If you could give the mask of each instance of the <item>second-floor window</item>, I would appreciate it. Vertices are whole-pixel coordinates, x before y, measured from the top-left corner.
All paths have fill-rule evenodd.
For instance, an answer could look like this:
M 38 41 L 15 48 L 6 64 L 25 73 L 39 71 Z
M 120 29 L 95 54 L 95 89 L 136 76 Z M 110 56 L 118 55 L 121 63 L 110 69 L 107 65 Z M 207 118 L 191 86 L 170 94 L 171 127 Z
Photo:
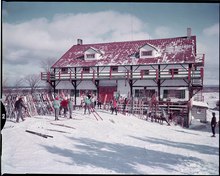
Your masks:
M 95 58 L 95 54 L 86 54 L 86 58 L 91 59 Z
M 173 69 L 173 74 L 178 74 L 178 69 Z M 172 74 L 172 69 L 169 69 L 169 73 Z
M 111 66 L 111 71 L 114 72 L 118 72 L 118 67 L 117 66 L 113 66 L 112 68 Z
M 68 73 L 68 68 L 61 68 L 61 73 Z
M 142 74 L 145 75 L 149 75 L 149 70 L 142 70 Z
M 90 72 L 90 68 L 88 67 L 83 67 L 83 72 L 85 73 L 89 73 Z

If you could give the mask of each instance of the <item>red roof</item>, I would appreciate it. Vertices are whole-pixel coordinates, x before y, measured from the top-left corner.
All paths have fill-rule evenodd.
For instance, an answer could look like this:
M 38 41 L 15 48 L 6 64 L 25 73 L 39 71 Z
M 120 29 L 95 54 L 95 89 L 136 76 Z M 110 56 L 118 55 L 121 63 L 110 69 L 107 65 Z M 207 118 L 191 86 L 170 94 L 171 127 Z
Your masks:
M 196 36 L 191 36 L 189 40 L 187 37 L 180 37 L 163 39 L 145 40 L 133 41 L 117 42 L 105 43 L 91 44 L 73 45 L 56 63 L 52 66 L 53 68 L 62 67 L 70 67 L 91 66 L 114 65 L 132 65 L 160 63 L 192 63 L 195 61 L 196 49 Z M 140 47 L 148 44 L 158 49 L 161 54 L 160 56 L 152 58 L 138 58 L 132 59 L 130 55 L 138 54 Z M 104 51 L 102 58 L 98 60 L 91 60 L 93 61 L 84 60 L 84 52 L 91 47 L 97 50 Z

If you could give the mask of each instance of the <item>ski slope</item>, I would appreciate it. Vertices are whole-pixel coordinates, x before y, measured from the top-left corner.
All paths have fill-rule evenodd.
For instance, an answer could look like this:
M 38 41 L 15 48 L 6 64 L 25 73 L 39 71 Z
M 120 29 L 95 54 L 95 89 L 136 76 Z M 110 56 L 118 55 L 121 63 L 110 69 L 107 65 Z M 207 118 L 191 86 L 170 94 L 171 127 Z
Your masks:
M 7 173 L 18 174 L 23 173 L 68 174 L 183 174 L 196 175 L 200 174 L 219 175 L 219 128 L 216 129 L 217 133 L 215 138 L 211 137 L 211 131 L 209 122 L 204 129 L 197 130 L 182 128 L 171 123 L 171 126 L 167 126 L 165 121 L 162 126 L 157 122 L 146 121 L 133 116 L 125 116 L 121 114 L 115 115 L 103 110 L 97 110 L 104 120 L 97 120 L 92 114 L 88 115 L 83 115 L 83 110 L 75 110 L 73 114 L 73 119 L 60 118 L 60 121 L 55 121 L 53 116 L 43 116 L 27 117 L 24 122 L 14 123 L 13 120 L 7 121 L 3 130 L 1 131 L 2 135 L 2 144 L 1 173 Z M 26 132 L 26 129 L 53 136 L 45 138 L 37 135 Z M 54 124 L 67 125 L 65 126 L 59 126 Z M 216 119 L 219 120 L 219 115 Z M 211 112 L 207 114 L 211 115 Z

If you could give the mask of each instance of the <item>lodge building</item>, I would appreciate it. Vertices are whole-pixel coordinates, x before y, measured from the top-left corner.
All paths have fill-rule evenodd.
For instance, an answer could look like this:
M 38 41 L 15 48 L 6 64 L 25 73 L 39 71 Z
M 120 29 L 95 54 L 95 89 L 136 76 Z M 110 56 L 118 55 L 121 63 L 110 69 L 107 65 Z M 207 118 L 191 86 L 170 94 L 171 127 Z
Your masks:
M 191 29 L 187 27 L 187 35 L 182 37 L 159 39 L 103 43 L 91 44 L 83 44 L 83 40 L 78 39 L 77 44 L 72 46 L 51 68 L 50 72 L 41 72 L 41 79 L 49 82 L 55 91 L 61 90 L 71 90 L 72 94 L 75 98 L 75 104 L 78 104 L 77 99 L 84 90 L 93 91 L 101 101 L 108 101 L 112 99 L 115 92 L 120 92 L 120 95 L 126 97 L 151 97 L 155 92 L 159 101 L 165 101 L 168 99 L 172 102 L 189 102 L 193 96 L 203 88 L 204 68 L 204 61 L 205 55 L 197 53 L 196 36 L 191 36 Z

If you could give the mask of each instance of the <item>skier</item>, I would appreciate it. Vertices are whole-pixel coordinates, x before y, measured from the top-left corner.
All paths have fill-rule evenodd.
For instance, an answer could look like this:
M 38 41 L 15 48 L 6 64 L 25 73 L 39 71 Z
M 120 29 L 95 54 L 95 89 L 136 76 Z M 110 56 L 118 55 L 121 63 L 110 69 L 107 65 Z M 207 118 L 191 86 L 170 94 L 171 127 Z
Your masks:
M 215 112 L 212 112 L 211 126 L 213 135 L 210 137 L 215 137 L 215 133 L 216 121 Z
M 89 97 L 91 96 L 86 96 L 88 97 L 85 97 L 84 103 L 85 101 L 84 110 L 84 114 L 86 114 L 86 109 L 88 109 L 89 115 L 91 113 L 90 110 L 91 103 L 91 99 Z
M 60 107 L 60 102 L 58 97 L 57 96 L 53 102 L 53 106 L 55 110 L 55 120 L 60 120 L 58 118 Z
M 68 109 L 68 102 L 66 97 L 61 101 L 61 105 L 64 110 L 64 117 L 68 117 L 66 116 Z
M 115 110 L 115 115 L 117 115 L 117 100 L 115 99 L 114 98 L 113 102 L 112 115 Z
M 125 111 L 127 103 L 127 98 L 125 98 L 123 104 L 123 114 L 125 114 Z
M 71 98 L 68 99 L 68 104 L 69 114 L 69 118 L 72 118 L 73 107 L 73 103 Z
M 18 124 L 20 116 L 23 122 L 25 119 L 23 117 L 22 110 L 22 106 L 26 111 L 27 109 L 24 104 L 23 101 L 23 97 L 20 97 L 15 103 L 15 111 L 17 111 L 17 117 L 16 121 Z

